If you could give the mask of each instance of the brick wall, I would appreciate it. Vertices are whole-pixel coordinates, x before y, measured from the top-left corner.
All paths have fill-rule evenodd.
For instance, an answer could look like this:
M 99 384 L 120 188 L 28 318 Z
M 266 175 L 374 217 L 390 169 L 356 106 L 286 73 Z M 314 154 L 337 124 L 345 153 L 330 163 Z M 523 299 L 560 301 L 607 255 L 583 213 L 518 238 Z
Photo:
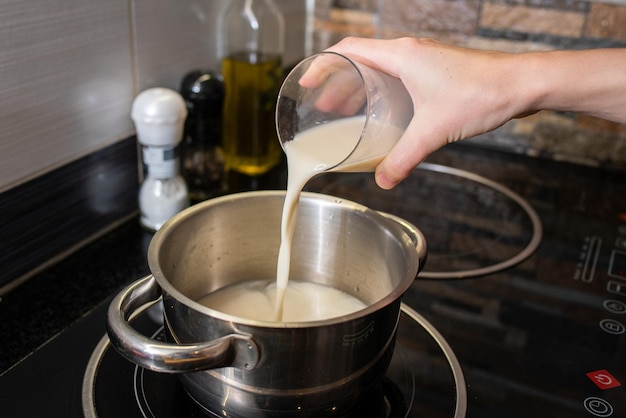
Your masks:
M 626 0 L 616 0 L 605 2 L 570 0 L 316 0 L 313 45 L 314 50 L 321 50 L 347 35 L 387 38 L 403 36 L 429 37 L 452 44 L 476 48 L 513 52 L 537 50 L 594 48 L 599 47 L 626 47 Z M 513 121 L 493 132 L 468 141 L 474 144 L 589 165 L 626 170 L 626 126 L 586 116 L 559 112 L 541 112 L 528 118 Z

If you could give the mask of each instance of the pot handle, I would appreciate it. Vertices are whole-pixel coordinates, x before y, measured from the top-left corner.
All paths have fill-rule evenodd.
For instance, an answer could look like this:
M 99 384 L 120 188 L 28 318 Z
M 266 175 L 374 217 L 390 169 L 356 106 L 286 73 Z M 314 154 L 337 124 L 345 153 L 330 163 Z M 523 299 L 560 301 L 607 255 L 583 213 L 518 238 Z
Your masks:
M 419 261 L 418 272 L 422 270 L 422 269 L 425 264 L 427 256 L 427 247 L 425 238 L 421 231 L 415 226 L 411 223 L 395 215 L 384 212 L 377 211 L 379 214 L 392 221 L 396 223 L 404 229 L 410 237 L 415 245 Z
M 221 367 L 235 367 L 251 370 L 257 365 L 259 358 L 259 349 L 251 336 L 240 334 L 230 334 L 212 341 L 188 344 L 175 344 L 153 340 L 141 334 L 131 327 L 128 320 L 133 313 L 142 306 L 148 303 L 157 301 L 161 295 L 161 290 L 154 277 L 149 275 L 132 283 L 117 294 L 109 305 L 107 317 L 107 332 L 112 345 L 123 357 L 145 368 L 160 372 L 175 373 L 189 372 Z

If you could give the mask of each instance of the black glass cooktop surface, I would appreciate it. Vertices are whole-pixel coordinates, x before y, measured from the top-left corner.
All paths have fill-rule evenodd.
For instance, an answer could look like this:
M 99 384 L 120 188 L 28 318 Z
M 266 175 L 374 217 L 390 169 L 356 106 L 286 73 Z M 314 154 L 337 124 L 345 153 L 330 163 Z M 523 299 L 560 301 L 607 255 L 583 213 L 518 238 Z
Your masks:
M 307 189 L 339 196 L 406 219 L 423 231 L 430 251 L 426 266 L 404 297 L 402 303 L 428 321 L 451 349 L 463 372 L 467 418 L 626 418 L 626 174 L 481 150 L 460 147 L 448 147 L 429 158 L 429 164 L 416 170 L 397 190 L 383 192 L 374 185 L 372 174 L 336 174 L 319 176 Z M 174 376 L 160 376 L 155 380 L 108 349 L 98 367 L 123 378 L 106 390 L 96 377 L 93 390 L 82 390 L 87 369 L 105 333 L 106 300 L 68 328 L 0 376 L 0 415 L 10 417 L 84 417 L 83 399 L 93 396 L 91 402 L 121 418 L 143 416 L 137 405 L 123 411 L 113 409 L 119 404 L 138 405 L 136 395 L 156 386 L 165 396 L 142 400 L 147 405 L 183 400 L 189 414 L 202 412 L 194 408 Z M 385 409 L 383 415 L 406 410 L 408 417 L 453 418 L 458 397 L 450 361 L 430 333 L 405 311 L 402 317 L 394 360 L 387 377 L 389 398 L 401 393 L 397 407 Z M 86 286 L 98 286 L 97 280 L 89 281 L 89 271 L 76 272 L 60 263 L 54 271 L 71 285 L 45 287 L 39 292 L 46 303 L 29 304 L 30 296 L 22 299 L 24 321 L 19 333 L 26 335 L 33 325 L 29 312 L 45 308 L 61 316 L 65 313 L 57 293 L 72 294 Z M 104 237 L 93 250 L 95 259 L 102 259 L 123 240 L 133 240 L 134 233 L 123 233 L 107 244 Z M 136 262 L 126 265 L 118 259 L 105 263 L 128 282 L 138 279 Z M 533 213 L 539 218 L 540 238 L 536 244 L 537 229 Z M 486 178 L 512 192 L 504 194 Z M 501 265 L 487 273 L 480 269 Z M 530 209 L 515 199 L 519 195 Z M 88 248 L 79 257 L 90 257 Z M 502 268 L 501 262 L 516 261 Z M 474 174 L 461 176 L 456 170 Z M 155 333 L 159 324 L 150 324 Z

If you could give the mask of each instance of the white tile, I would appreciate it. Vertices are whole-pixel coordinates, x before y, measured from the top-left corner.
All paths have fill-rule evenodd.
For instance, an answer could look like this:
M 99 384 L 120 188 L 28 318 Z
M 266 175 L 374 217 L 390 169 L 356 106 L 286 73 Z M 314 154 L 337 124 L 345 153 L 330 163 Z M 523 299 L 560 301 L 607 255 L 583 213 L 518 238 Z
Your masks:
M 197 68 L 216 69 L 216 41 L 217 19 L 220 8 L 229 0 L 189 0 L 185 1 L 165 0 L 134 0 L 133 23 L 134 23 L 135 57 L 138 91 L 157 86 L 178 89 L 180 81 L 187 72 Z
M 0 192 L 83 156 L 133 134 L 134 127 L 129 116 L 132 101 L 138 92 L 150 87 L 161 86 L 177 89 L 184 74 L 196 68 L 218 69 L 216 32 L 219 10 L 230 0 L 1 0 L 0 5 L 0 166 Z M 285 63 L 292 64 L 304 56 L 304 50 L 307 0 L 275 0 L 285 15 L 287 29 Z
M 184 1 L 162 0 L 135 0 L 133 19 L 135 28 L 137 84 L 140 91 L 146 88 L 158 86 L 178 89 L 181 78 L 188 72 L 198 68 L 219 70 L 217 59 L 218 38 L 217 25 L 220 12 L 229 0 L 190 0 Z M 284 63 L 290 64 L 304 57 L 306 17 L 306 0 L 274 0 L 284 16 L 286 24 L 286 47 Z
M 132 96 L 132 81 L 129 18 L 129 8 L 126 0 L 85 0 L 78 2 L 67 0 L 28 0 L 24 1 L 3 1 L 0 5 L 0 145 L 0 191 L 102 147 L 129 134 L 132 128 L 128 114 Z

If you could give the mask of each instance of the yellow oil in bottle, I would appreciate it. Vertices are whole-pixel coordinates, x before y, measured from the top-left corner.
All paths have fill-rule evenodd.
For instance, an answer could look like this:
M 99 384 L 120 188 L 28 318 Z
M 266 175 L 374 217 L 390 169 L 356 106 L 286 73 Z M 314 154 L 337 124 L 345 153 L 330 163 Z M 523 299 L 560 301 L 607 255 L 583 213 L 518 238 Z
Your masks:
M 275 127 L 275 105 L 282 78 L 281 58 L 277 55 L 239 53 L 226 56 L 222 61 L 222 72 L 225 88 L 225 94 L 223 114 L 223 146 L 226 171 L 231 170 L 251 176 L 261 175 L 279 163 L 282 154 Z

